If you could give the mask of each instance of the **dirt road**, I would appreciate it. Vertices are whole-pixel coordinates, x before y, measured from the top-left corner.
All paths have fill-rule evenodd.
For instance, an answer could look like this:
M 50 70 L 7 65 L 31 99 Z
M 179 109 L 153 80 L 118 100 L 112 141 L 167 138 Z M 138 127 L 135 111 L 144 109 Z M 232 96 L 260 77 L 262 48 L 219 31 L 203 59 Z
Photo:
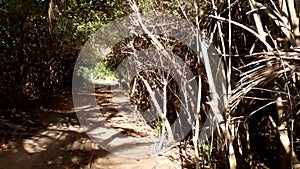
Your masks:
M 181 168 L 179 159 L 175 158 L 171 160 L 169 157 L 170 154 L 176 154 L 176 150 L 171 150 L 172 152 L 165 155 L 145 158 L 128 158 L 119 156 L 111 153 L 103 149 L 97 144 L 92 141 L 78 121 L 70 93 L 63 93 L 48 99 L 46 107 L 41 107 L 31 119 L 25 118 L 20 121 L 27 120 L 34 124 L 33 127 L 28 127 L 27 123 L 20 124 L 20 128 L 8 131 L 15 133 L 10 134 L 16 139 L 14 140 L 3 138 L 0 151 L 0 169 L 74 169 L 88 168 L 97 169 L 166 169 Z M 99 88 L 96 94 L 100 110 L 107 119 L 109 125 L 113 126 L 130 133 L 144 133 L 151 129 L 146 126 L 142 127 L 138 127 L 132 122 L 128 122 L 128 118 L 114 108 L 115 104 L 111 102 L 111 93 L 109 88 Z M 126 99 L 123 95 L 119 100 Z M 9 121 L 16 123 L 13 118 Z M 2 132 L 9 132 L 4 128 Z M 17 126 L 18 124 L 12 124 Z

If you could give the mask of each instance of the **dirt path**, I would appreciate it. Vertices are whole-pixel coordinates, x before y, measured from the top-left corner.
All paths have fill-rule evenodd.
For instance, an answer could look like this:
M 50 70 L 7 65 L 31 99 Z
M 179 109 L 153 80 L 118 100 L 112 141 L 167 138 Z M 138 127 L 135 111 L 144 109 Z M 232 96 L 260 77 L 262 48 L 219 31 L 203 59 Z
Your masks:
M 17 138 L 15 141 L 8 141 L 1 144 L 0 159 L 0 169 L 69 169 L 73 168 L 114 169 L 157 169 L 155 168 L 166 169 L 181 168 L 176 149 L 164 155 L 145 158 L 128 158 L 115 155 L 101 148 L 90 139 L 78 122 L 72 103 L 71 95 L 66 93 L 58 97 L 50 98 L 46 107 L 42 107 L 38 114 L 30 119 L 25 119 L 39 126 L 31 127 L 26 127 L 26 124 L 20 124 L 21 128 L 14 131 L 13 135 Z M 124 113 L 116 111 L 115 106 L 111 101 L 111 94 L 107 88 L 102 88 L 97 91 L 97 98 L 101 111 L 110 126 L 134 136 L 143 137 L 147 135 L 147 132 L 151 132 L 151 129 L 146 126 L 138 127 L 139 123 L 134 123 L 134 117 Z M 119 98 L 122 101 L 123 96 Z M 172 160 L 168 157 L 172 156 Z

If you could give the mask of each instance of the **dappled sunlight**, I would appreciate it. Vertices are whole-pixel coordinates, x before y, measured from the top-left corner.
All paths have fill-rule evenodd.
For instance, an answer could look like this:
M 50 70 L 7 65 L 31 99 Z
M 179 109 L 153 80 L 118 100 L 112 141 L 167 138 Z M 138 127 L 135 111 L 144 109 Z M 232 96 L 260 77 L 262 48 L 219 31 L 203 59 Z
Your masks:
M 0 0 L 0 9 L 0 169 L 209 169 L 258 169 L 262 168 L 287 169 L 300 169 L 300 1 L 294 0 L 239 0 L 206 0 L 202 1 L 174 0 L 170 1 L 154 0 L 90 0 L 86 1 L 32 0 Z
M 65 151 L 76 150 L 84 150 L 88 151 L 95 150 L 101 150 L 101 148 L 97 145 L 99 144 L 94 143 L 92 140 L 87 137 L 79 137 L 78 140 L 75 141 L 70 143 L 64 147 L 61 147 L 60 149 Z
M 39 153 L 43 151 L 45 151 L 49 149 L 48 145 L 59 143 L 60 140 L 65 140 L 68 135 L 65 133 L 61 131 L 54 131 L 50 130 L 48 131 L 44 131 L 40 133 L 38 133 L 34 136 L 28 139 L 26 139 L 22 142 L 23 146 L 24 149 L 29 153 Z

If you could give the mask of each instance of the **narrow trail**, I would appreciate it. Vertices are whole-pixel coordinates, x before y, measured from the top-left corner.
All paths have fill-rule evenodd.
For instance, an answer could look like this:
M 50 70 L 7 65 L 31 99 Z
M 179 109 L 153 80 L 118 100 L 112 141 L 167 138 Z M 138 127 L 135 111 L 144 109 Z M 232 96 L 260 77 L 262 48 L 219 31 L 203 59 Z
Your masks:
M 32 123 L 34 127 L 28 127 L 27 123 L 17 124 L 22 127 L 13 131 L 12 135 L 17 139 L 13 141 L 2 141 L 0 148 L 0 169 L 78 169 L 84 168 L 89 169 L 166 169 L 181 168 L 180 165 L 178 151 L 174 149 L 164 155 L 145 158 L 128 158 L 119 156 L 111 153 L 103 149 L 97 144 L 92 141 L 85 132 L 84 128 L 79 125 L 76 114 L 72 101 L 72 97 L 70 93 L 65 93 L 49 99 L 47 106 L 40 108 L 31 119 L 24 118 Z M 111 102 L 112 96 L 109 88 L 100 88 L 95 92 L 100 110 L 110 126 L 119 131 L 132 136 L 139 137 L 145 137 L 151 132 L 151 128 L 142 125 L 135 121 L 135 116 L 127 112 L 119 112 L 114 108 L 121 105 L 117 104 Z M 117 100 L 124 101 L 124 96 L 120 96 Z

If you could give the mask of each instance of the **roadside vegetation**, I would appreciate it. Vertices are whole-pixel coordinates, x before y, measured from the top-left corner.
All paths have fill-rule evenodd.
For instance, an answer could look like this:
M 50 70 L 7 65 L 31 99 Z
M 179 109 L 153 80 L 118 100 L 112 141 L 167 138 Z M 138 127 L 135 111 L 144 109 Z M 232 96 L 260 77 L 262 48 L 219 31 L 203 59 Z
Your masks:
M 54 93 L 67 93 L 71 91 L 74 65 L 83 45 L 99 28 L 111 21 L 130 14 L 157 13 L 165 13 L 182 18 L 196 27 L 198 31 L 193 32 L 195 37 L 203 37 L 215 47 L 217 54 L 212 56 L 221 60 L 217 72 L 208 68 L 205 56 L 199 59 L 196 51 L 192 51 L 188 46 L 169 36 L 168 32 L 158 35 L 143 28 L 144 34 L 126 38 L 115 46 L 102 62 L 89 61 L 74 73 L 85 83 L 93 81 L 111 81 L 117 79 L 122 83 L 126 83 L 131 103 L 136 105 L 137 109 L 143 111 L 147 110 L 151 104 L 157 102 L 162 104 L 153 105 L 157 110 L 161 110 L 157 121 L 149 124 L 158 134 L 171 136 L 170 126 L 176 119 L 180 106 L 192 108 L 184 110 L 186 116 L 192 114 L 195 121 L 191 123 L 192 130 L 179 147 L 182 156 L 181 160 L 190 162 L 184 168 L 278 168 L 282 169 L 293 168 L 300 168 L 300 56 L 300 28 L 299 24 L 300 4 L 297 0 L 245 0 L 229 1 L 219 0 L 193 1 L 173 0 L 167 1 L 151 0 L 110 0 L 106 1 L 98 0 L 85 1 L 69 0 L 64 1 L 52 0 L 1 0 L 0 5 L 0 94 L 0 114 L 7 118 L 7 113 L 18 114 L 25 112 L 29 114 L 39 113 L 39 108 L 48 104 Z M 150 48 L 159 50 L 162 46 L 183 60 L 196 76 L 199 92 L 195 94 L 178 86 L 167 71 L 155 70 L 142 71 L 130 81 L 122 81 L 127 75 L 115 73 L 118 64 L 132 53 Z M 212 135 L 203 140 L 198 139 L 207 119 L 214 121 L 212 115 L 220 114 L 222 120 L 211 124 L 210 128 L 216 127 Z M 13 130 L 17 127 L 10 124 L 15 118 L 8 119 L 0 119 L 0 127 L 7 127 Z M 158 97 L 150 97 L 155 88 L 165 92 Z M 7 134 L 2 134 L 0 143 L 5 144 L 9 139 Z M 188 79 L 183 78 L 179 84 L 190 85 Z M 220 84 L 211 77 L 223 78 L 224 83 Z M 217 93 L 216 87 L 222 87 L 222 93 Z M 137 17 L 131 20 L 141 24 Z M 139 68 L 144 68 L 148 65 L 141 63 Z M 186 98 L 185 102 L 179 101 L 181 97 Z M 134 55 L 131 59 L 136 60 L 138 56 Z

